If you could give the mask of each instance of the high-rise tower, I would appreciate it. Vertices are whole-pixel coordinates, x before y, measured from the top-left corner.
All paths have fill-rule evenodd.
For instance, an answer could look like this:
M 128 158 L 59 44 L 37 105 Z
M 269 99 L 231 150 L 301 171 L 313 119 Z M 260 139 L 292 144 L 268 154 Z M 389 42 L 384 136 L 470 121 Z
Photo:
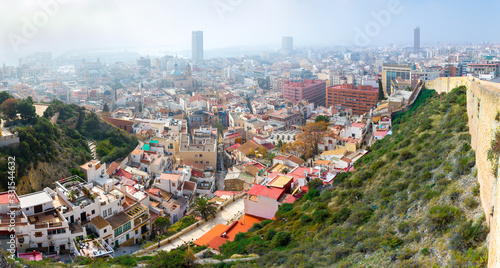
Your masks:
M 287 52 L 292 52 L 293 50 L 293 37 L 287 36 L 283 36 L 282 39 L 282 49 Z
M 192 34 L 192 60 L 196 62 L 200 62 L 204 60 L 203 41 L 203 31 L 193 31 Z
M 414 51 L 420 51 L 420 27 L 416 27 L 414 30 Z

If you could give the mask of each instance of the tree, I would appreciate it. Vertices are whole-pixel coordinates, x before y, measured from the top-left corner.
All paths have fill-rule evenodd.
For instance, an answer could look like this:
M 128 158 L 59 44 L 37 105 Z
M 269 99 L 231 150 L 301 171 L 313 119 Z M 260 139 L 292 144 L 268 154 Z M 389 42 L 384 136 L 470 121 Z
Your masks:
M 44 111 L 43 116 L 44 117 L 48 119 L 52 118 L 53 117 L 55 113 L 52 107 L 50 106 Z
M 224 132 L 224 128 L 225 129 L 223 125 L 219 122 L 214 122 L 216 123 L 212 124 L 212 127 L 217 129 L 218 133 L 218 134 L 222 136 Z
M 272 162 L 276 155 L 276 154 L 272 152 L 268 152 L 270 153 L 267 153 L 265 158 L 269 161 L 270 161 Z
M 280 150 L 284 147 L 284 143 L 281 139 L 278 141 L 278 145 L 277 143 L 276 148 L 280 149 Z
M 196 198 L 193 207 L 193 209 L 197 215 L 201 217 L 206 221 L 207 221 L 210 216 L 215 216 L 217 210 L 214 204 L 210 203 L 208 199 L 205 197 L 198 197 L 200 198 Z
M 378 81 L 379 86 L 378 97 L 378 101 L 385 100 L 385 96 L 383 88 L 382 82 L 379 78 Z
M 7 119 L 12 120 L 16 118 L 17 114 L 17 106 L 18 102 L 17 100 L 13 98 L 10 98 L 6 100 L 1 104 L 0 108 L 2 112 Z
M 316 117 L 315 121 L 316 123 L 320 122 L 324 122 L 328 123 L 330 122 L 330 118 L 328 116 L 324 115 L 320 115 Z
M 165 232 L 167 227 L 170 225 L 170 221 L 169 218 L 164 217 L 160 217 L 156 219 L 155 222 L 154 222 L 157 227 L 160 228 L 161 232 L 163 233 Z
M 22 100 L 17 103 L 17 111 L 20 115 L 23 120 L 30 120 L 36 117 L 36 109 L 34 105 L 33 106 L 33 101 L 31 97 Z
M 302 132 L 296 136 L 296 140 L 293 144 L 284 146 L 284 152 L 294 152 L 295 154 L 302 155 L 306 158 L 308 158 L 319 153 L 319 149 L 318 145 L 322 142 L 328 128 L 328 123 L 321 121 L 307 124 L 302 128 Z
M 10 94 L 5 91 L 1 91 L 3 92 L 0 92 L 0 104 L 1 104 L 6 100 L 10 98 L 13 98 Z

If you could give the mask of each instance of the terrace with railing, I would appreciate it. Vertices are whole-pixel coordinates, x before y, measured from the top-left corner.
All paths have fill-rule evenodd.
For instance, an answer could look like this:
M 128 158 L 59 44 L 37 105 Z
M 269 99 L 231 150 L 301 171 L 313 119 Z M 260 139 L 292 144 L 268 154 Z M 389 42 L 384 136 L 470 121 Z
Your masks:
M 60 194 L 62 194 L 68 202 L 73 207 L 85 207 L 92 204 L 97 196 L 89 190 L 93 187 L 92 183 L 88 183 L 78 176 L 75 175 L 73 176 L 56 181 L 56 188 Z

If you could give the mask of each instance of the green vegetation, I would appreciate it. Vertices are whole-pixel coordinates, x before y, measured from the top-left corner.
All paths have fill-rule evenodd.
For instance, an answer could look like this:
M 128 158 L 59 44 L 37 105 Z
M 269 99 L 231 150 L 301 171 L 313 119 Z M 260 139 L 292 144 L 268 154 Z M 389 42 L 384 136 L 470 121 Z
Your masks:
M 488 149 L 487 157 L 490 162 L 492 166 L 492 171 L 496 178 L 497 176 L 498 178 L 498 172 L 500 153 L 500 131 L 496 131 L 494 139 L 491 142 L 491 146 L 489 150 Z
M 194 203 L 192 207 L 196 214 L 206 221 L 207 221 L 210 216 L 215 216 L 217 209 L 214 204 L 210 203 L 208 199 L 205 197 L 197 197 L 194 201 Z
M 250 263 L 235 264 L 235 267 L 444 267 L 484 267 L 488 260 L 485 239 L 488 232 L 483 217 L 478 218 L 482 213 L 481 207 L 473 204 L 478 202 L 475 178 L 475 153 L 471 150 L 467 122 L 465 88 L 460 87 L 445 95 L 442 102 L 434 91 L 424 90 L 410 110 L 395 115 L 393 123 L 393 134 L 374 144 L 370 153 L 356 163 L 354 172 L 342 174 L 335 178 L 333 188 L 322 190 L 317 182 L 310 182 L 310 191 L 293 204 L 283 204 L 275 215 L 276 220 L 264 226 L 254 226 L 247 234 L 239 234 L 234 242 L 224 244 L 220 248 L 224 258 L 237 254 L 257 254 L 262 257 Z
M 0 100 L 5 99 L 4 104 L 9 101 L 16 104 L 15 110 L 21 114 L 21 119 L 17 119 L 10 124 L 17 125 L 11 132 L 18 132 L 20 144 L 17 148 L 11 147 L 0 147 L 0 154 L 0 176 L 0 185 L 3 189 L 7 189 L 8 177 L 8 157 L 15 157 L 17 175 L 15 173 L 16 183 L 22 177 L 26 175 L 28 171 L 37 169 L 39 163 L 57 163 L 64 162 L 63 168 L 67 168 L 68 176 L 70 169 L 73 175 L 83 175 L 78 170 L 78 166 L 92 159 L 86 138 L 97 141 L 98 154 L 102 162 L 110 162 L 118 158 L 124 157 L 137 146 L 138 142 L 136 138 L 100 120 L 96 114 L 87 111 L 82 107 L 75 105 L 66 105 L 59 101 L 54 101 L 46 110 L 43 117 L 39 117 L 34 114 L 35 110 L 31 97 L 18 102 L 1 93 Z M 56 112 L 60 112 L 58 123 L 54 126 L 49 120 Z M 6 113 L 3 107 L 1 112 Z
M 96 142 L 96 152 L 101 162 L 109 163 L 109 162 L 126 157 L 138 144 L 137 139 L 126 132 L 115 127 L 103 121 L 94 113 L 88 112 L 82 107 L 73 104 L 69 105 L 65 105 L 59 101 L 54 101 L 49 107 L 52 111 L 60 113 L 58 121 L 58 126 L 65 125 L 74 125 L 75 129 L 85 137 L 88 139 Z
M 324 122 L 328 123 L 330 122 L 330 118 L 328 116 L 324 115 L 320 115 L 316 117 L 315 122 Z

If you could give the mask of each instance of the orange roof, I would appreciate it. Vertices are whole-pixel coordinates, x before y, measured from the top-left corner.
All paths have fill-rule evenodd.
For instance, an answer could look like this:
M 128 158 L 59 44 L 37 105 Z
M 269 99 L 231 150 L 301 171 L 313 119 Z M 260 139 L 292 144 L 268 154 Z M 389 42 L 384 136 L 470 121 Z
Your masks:
M 194 242 L 197 246 L 209 245 L 209 242 L 216 237 L 220 237 L 220 236 L 229 226 L 223 224 L 219 224 L 217 225 L 202 236 Z M 217 247 L 217 249 L 219 245 L 220 246 L 219 244 Z
M 208 245 L 210 248 L 217 249 L 223 244 L 227 241 L 234 241 L 235 235 L 241 232 L 246 232 L 256 223 L 260 223 L 262 219 L 248 215 L 244 215 L 244 217 L 229 226 L 221 224 L 218 224 L 204 235 L 194 242 L 195 244 L 200 246 L 204 245 Z M 226 232 L 226 237 L 221 236 Z

